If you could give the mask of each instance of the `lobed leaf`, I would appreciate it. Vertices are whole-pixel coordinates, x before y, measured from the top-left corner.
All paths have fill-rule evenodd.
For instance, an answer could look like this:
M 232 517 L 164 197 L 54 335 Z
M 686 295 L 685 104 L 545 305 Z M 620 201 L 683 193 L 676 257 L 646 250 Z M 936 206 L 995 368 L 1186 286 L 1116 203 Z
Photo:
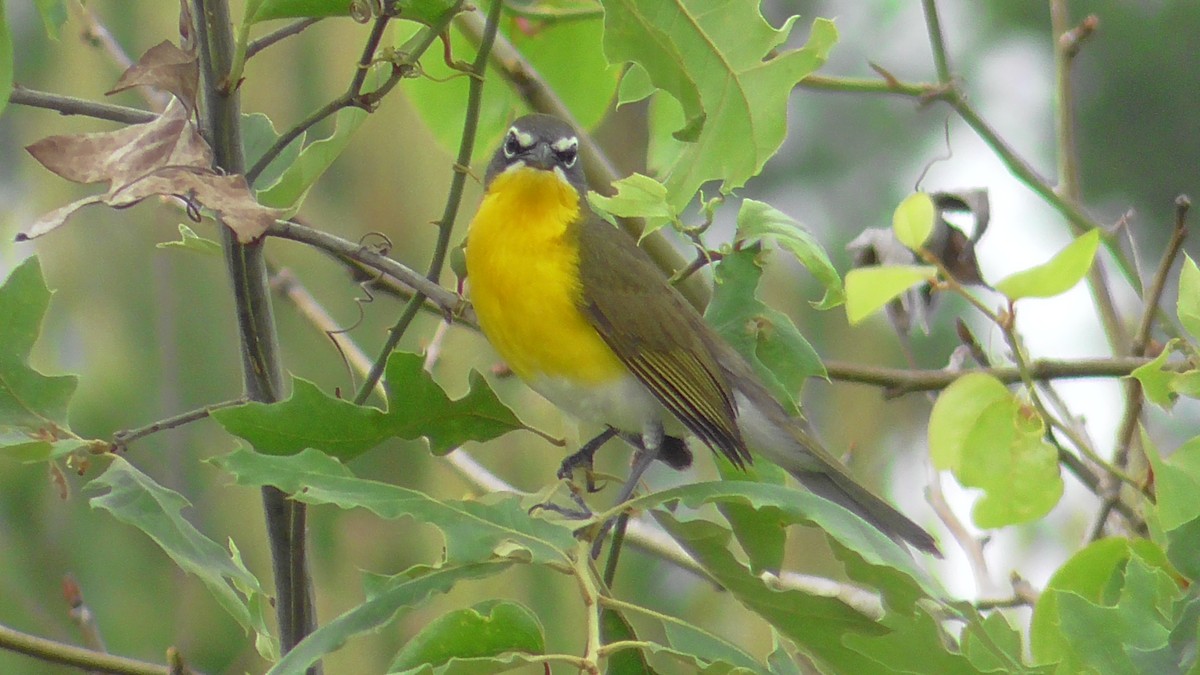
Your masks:
M 607 214 L 622 218 L 643 218 L 645 222 L 642 238 L 675 220 L 677 215 L 666 201 L 667 193 L 665 187 L 656 180 L 638 173 L 634 174 L 616 181 L 611 185 L 616 192 L 611 198 L 592 191 L 587 194 L 588 203 L 602 215 Z
M 269 603 L 256 577 L 247 571 L 235 554 L 236 550 L 228 551 L 201 533 L 182 516 L 182 510 L 191 505 L 183 496 L 158 484 L 119 456 L 109 455 L 111 463 L 104 473 L 88 483 L 85 490 L 91 492 L 102 492 L 88 501 L 92 507 L 106 510 L 119 520 L 144 532 L 182 569 L 201 580 L 220 605 L 244 628 L 254 631 L 260 643 L 271 645 L 263 656 L 273 655 L 279 649 L 271 641 L 265 618 Z
M 337 650 L 353 637 L 383 628 L 394 620 L 399 612 L 423 603 L 435 594 L 445 594 L 461 582 L 491 577 L 507 569 L 513 564 L 505 559 L 460 564 L 447 563 L 437 567 L 415 566 L 395 576 L 375 579 L 367 600 L 345 612 L 315 630 L 288 652 L 268 671 L 268 675 L 303 675 L 308 668 L 327 654 Z
M 663 179 L 674 211 L 681 211 L 704 182 L 721 179 L 725 194 L 744 185 L 780 147 L 787 131 L 786 102 L 796 83 L 820 67 L 838 36 L 833 22 L 822 19 L 813 22 L 807 46 L 799 49 L 780 49 L 790 36 L 796 16 L 776 30 L 762 17 L 758 0 L 740 0 L 715 4 L 697 0 L 663 3 L 652 0 L 604 0 L 604 52 L 611 64 L 637 63 L 648 75 L 653 85 L 669 94 L 681 104 L 685 121 L 673 134 L 681 142 Z
M 261 452 L 277 455 L 295 454 L 307 448 L 314 448 L 343 460 L 352 459 L 389 438 L 398 437 L 410 440 L 425 437 L 433 453 L 443 454 L 467 441 L 486 441 L 513 430 L 528 429 L 498 398 L 480 374 L 471 373 L 468 394 L 453 401 L 422 367 L 422 358 L 416 354 L 395 352 L 389 358 L 385 371 L 384 385 L 387 392 L 387 411 L 359 405 L 323 394 L 312 382 L 293 377 L 293 393 L 286 401 L 269 404 L 255 402 L 214 411 L 213 418 L 231 433 L 244 439 Z
M 208 255 L 220 255 L 222 251 L 221 246 L 218 242 L 197 235 L 190 227 L 182 223 L 177 226 L 181 236 L 179 240 L 163 242 L 156 244 L 156 248 L 165 249 L 175 249 L 191 251 Z
M 257 487 L 272 485 L 289 494 L 296 500 L 311 504 L 331 504 L 343 509 L 364 508 L 383 518 L 392 519 L 407 516 L 442 529 L 446 540 L 446 560 L 451 563 L 487 561 L 498 555 L 524 559 L 534 563 L 565 565 L 580 546 L 573 536 L 573 527 L 531 516 L 514 496 L 506 495 L 473 500 L 439 500 L 420 492 L 380 482 L 356 478 L 341 462 L 315 450 L 307 450 L 295 455 L 280 457 L 239 450 L 211 461 L 232 474 L 238 484 Z
M 145 86 L 168 92 L 175 96 L 189 112 L 196 109 L 199 78 L 199 63 L 195 51 L 185 52 L 168 40 L 164 40 L 142 54 L 137 62 L 124 71 L 114 86 L 105 95 L 111 95 L 138 86 Z
M 0 344 L 0 432 L 17 432 L 27 440 L 42 441 L 55 440 L 59 429 L 66 428 L 67 408 L 77 384 L 76 376 L 46 376 L 29 365 L 30 353 L 40 334 L 41 325 L 52 294 L 45 284 L 38 258 L 32 257 L 18 264 L 0 287 Z
M 819 309 L 830 309 L 844 303 L 845 296 L 841 278 L 824 248 L 802 225 L 791 217 L 766 203 L 750 199 L 744 199 L 737 215 L 737 241 L 754 242 L 769 237 L 774 239 L 778 245 L 792 254 L 824 288 L 825 292 L 821 300 L 810 304 Z
M 825 368 L 815 350 L 799 331 L 788 316 L 762 302 L 757 296 L 757 289 L 762 273 L 756 250 L 746 249 L 726 254 L 715 267 L 714 276 L 716 280 L 713 297 L 704 313 L 705 318 L 721 336 L 743 356 L 775 397 L 794 413 L 799 410 L 799 391 L 808 377 L 826 377 Z

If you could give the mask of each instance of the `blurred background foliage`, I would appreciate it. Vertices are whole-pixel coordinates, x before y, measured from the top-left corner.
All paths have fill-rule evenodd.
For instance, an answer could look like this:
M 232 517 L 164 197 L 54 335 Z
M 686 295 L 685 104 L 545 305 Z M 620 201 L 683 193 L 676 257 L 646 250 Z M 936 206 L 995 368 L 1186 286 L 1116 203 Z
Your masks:
M 0 278 L 28 255 L 39 254 L 54 296 L 34 364 L 46 372 L 82 375 L 70 413 L 73 429 L 96 438 L 235 396 L 241 391 L 233 309 L 221 258 L 154 247 L 177 237 L 178 209 L 151 201 L 125 211 L 94 208 L 35 244 L 12 244 L 14 234 L 39 214 L 92 191 L 49 175 L 21 147 L 47 135 L 113 129 L 112 123 L 10 105 L 0 123 Z M 741 194 L 770 202 L 811 228 L 843 271 L 850 263 L 843 246 L 865 227 L 886 227 L 892 210 L 930 162 L 946 154 L 943 126 L 949 123 L 952 158 L 933 165 L 922 186 L 928 190 L 986 186 L 992 193 L 992 225 L 979 253 L 989 279 L 1043 259 L 1068 238 L 1060 218 L 1015 181 L 946 108 L 897 97 L 799 91 L 792 97 L 789 138 L 783 150 Z M 0 459 L 0 622 L 68 643 L 78 639 L 60 595 L 63 574 L 76 576 L 112 652 L 157 661 L 171 644 L 206 672 L 257 672 L 262 666 L 248 640 L 195 579 L 187 577 L 144 535 L 89 507 L 73 474 L 64 500 L 42 465 Z M 1081 178 L 1087 205 L 1102 222 L 1112 223 L 1132 208 L 1130 227 L 1148 266 L 1170 232 L 1173 196 L 1200 193 L 1200 104 L 1193 37 L 1200 32 L 1200 14 L 1191 0 L 1095 0 L 1074 8 L 1100 17 L 1100 29 L 1076 60 Z M 365 123 L 346 152 L 311 192 L 301 214 L 310 224 L 354 240 L 378 231 L 393 241 L 395 258 L 423 270 L 452 173 L 452 156 L 416 116 L 410 95 L 433 85 L 405 83 Z M 948 0 L 940 3 L 954 70 L 987 120 L 1044 174 L 1053 175 L 1051 41 L 1046 3 Z M 926 472 L 922 446 L 929 402 L 917 395 L 886 402 L 873 388 L 817 382 L 806 391 L 807 412 L 833 448 L 850 448 L 852 467 L 924 524 L 936 523 L 920 494 Z M 258 491 L 233 487 L 205 458 L 232 450 L 234 440 L 207 420 L 133 444 L 129 460 L 191 501 L 190 521 L 217 542 L 233 536 L 251 568 L 265 578 L 269 571 Z M 284 129 L 346 88 L 368 28 L 343 18 L 325 21 L 251 59 L 245 71 L 243 111 L 262 111 Z M 319 616 L 328 618 L 360 601 L 360 570 L 389 574 L 439 557 L 438 532 L 410 521 L 383 522 L 367 514 L 316 508 L 311 515 Z M 916 2 L 764 2 L 763 13 L 777 26 L 789 14 L 835 17 L 842 37 L 823 73 L 870 77 L 869 60 L 908 82 L 934 80 L 924 24 Z M 468 585 L 409 614 L 380 635 L 357 641 L 329 657 L 326 672 L 380 672 L 403 641 L 429 619 L 483 595 L 519 598 L 544 619 L 553 616 L 549 649 L 573 652 L 580 622 L 571 581 L 517 568 L 479 588 Z M 15 45 L 17 84 L 99 101 L 123 69 L 89 37 L 89 21 L 74 2 L 60 40 L 48 41 L 31 3 L 9 0 L 6 7 Z M 624 592 L 668 612 L 703 618 L 711 630 L 760 654 L 770 650 L 769 638 L 736 602 L 707 590 L 702 580 L 631 551 L 618 578 Z M 767 301 L 792 315 L 823 358 L 903 366 L 897 341 L 883 320 L 851 330 L 840 311 L 816 313 L 805 302 L 819 297 L 814 283 L 791 264 L 777 264 L 768 273 Z M 277 240 L 269 247 L 272 264 L 291 271 L 373 356 L 400 308 L 385 296 L 370 303 L 333 261 L 301 247 Z M 355 473 L 448 497 L 469 491 L 469 486 L 419 442 L 391 441 L 353 462 Z M 275 299 L 286 369 L 329 390 L 353 391 L 346 369 L 328 339 L 279 298 Z M 133 57 L 178 32 L 175 2 L 88 1 L 86 8 Z M 511 483 L 530 491 L 549 483 L 563 451 L 527 433 L 466 449 Z M 1020 551 L 1023 575 L 1042 582 L 1075 545 L 1041 542 L 1039 523 L 1002 534 L 993 570 L 1005 575 Z M 447 335 L 435 375 L 453 396 L 465 391 L 467 371 L 494 367 L 496 358 L 478 335 L 455 327 Z M 1079 356 L 1104 350 L 1095 319 L 1048 305 L 1054 339 L 1029 338 L 1039 356 Z M 596 133 L 625 173 L 643 167 L 644 108 L 633 104 L 607 116 Z M 575 439 L 577 431 L 516 381 L 493 379 L 501 396 L 541 429 Z M 915 337 L 916 358 L 924 367 L 941 367 L 954 344 L 951 302 L 928 337 Z M 1090 385 L 1071 403 L 1092 420 L 1115 408 L 1115 388 Z M 795 535 L 790 568 L 836 575 L 836 564 Z M 0 672 L 51 673 L 57 668 L 0 651 Z M 969 575 L 952 553 L 940 571 L 953 592 L 971 593 Z M 419 351 L 432 336 L 438 319 L 424 315 L 400 347 Z M 1069 500 L 1051 517 L 1081 537 L 1091 511 L 1071 510 Z M 655 486 L 713 474 L 704 459 L 689 475 L 652 474 Z M 469 180 L 456 241 L 480 196 L 480 185 Z M 603 468 L 622 472 L 626 455 L 612 450 Z M 112 97 L 119 104 L 146 106 L 136 91 Z M 732 208 L 714 234 L 731 233 Z M 1195 420 L 1186 408 L 1172 423 L 1183 426 Z

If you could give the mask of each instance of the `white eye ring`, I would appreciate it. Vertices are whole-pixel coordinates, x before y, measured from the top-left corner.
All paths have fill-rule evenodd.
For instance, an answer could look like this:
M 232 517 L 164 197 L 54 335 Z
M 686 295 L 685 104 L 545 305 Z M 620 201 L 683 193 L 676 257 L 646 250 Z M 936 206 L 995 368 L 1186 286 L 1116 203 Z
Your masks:
M 521 148 L 520 143 L 515 131 L 510 130 L 505 139 L 503 146 L 503 150 L 505 157 L 511 159 L 519 152 Z

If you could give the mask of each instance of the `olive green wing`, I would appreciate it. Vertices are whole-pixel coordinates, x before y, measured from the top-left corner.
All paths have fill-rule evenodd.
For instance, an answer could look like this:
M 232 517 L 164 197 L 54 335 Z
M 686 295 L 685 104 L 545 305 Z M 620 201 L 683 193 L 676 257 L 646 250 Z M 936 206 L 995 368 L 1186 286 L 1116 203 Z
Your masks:
M 650 259 L 628 236 L 590 213 L 580 225 L 580 275 L 582 282 L 581 309 L 604 341 L 643 385 L 696 436 L 740 467 L 752 461 L 738 427 L 732 390 L 704 336 L 711 328 L 670 284 Z

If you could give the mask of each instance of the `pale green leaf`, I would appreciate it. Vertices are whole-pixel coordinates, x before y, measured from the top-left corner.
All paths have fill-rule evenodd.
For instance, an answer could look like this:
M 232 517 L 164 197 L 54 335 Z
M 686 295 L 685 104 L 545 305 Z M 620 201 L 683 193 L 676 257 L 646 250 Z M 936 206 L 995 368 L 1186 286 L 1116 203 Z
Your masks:
M 1153 403 L 1167 409 L 1173 406 L 1176 396 L 1171 384 L 1177 374 L 1164 368 L 1172 350 L 1179 343 L 1174 338 L 1166 345 L 1158 356 L 1151 361 L 1135 368 L 1129 375 L 1139 381 L 1147 399 Z
M 573 537 L 573 523 L 559 523 L 531 516 L 513 495 L 496 495 L 475 500 L 440 500 L 420 492 L 380 482 L 356 478 L 343 464 L 325 454 L 312 450 L 289 456 L 270 456 L 241 450 L 212 460 L 216 465 L 233 474 L 238 484 L 257 487 L 272 485 L 293 496 L 296 500 L 311 504 L 331 504 L 343 509 L 364 508 L 381 517 L 391 519 L 408 516 L 445 532 L 447 561 L 468 562 L 488 560 L 497 555 L 504 555 L 539 563 L 565 565 L 581 546 Z
M 898 240 L 911 250 L 916 251 L 921 249 L 932 231 L 937 213 L 936 207 L 927 193 L 916 192 L 905 198 L 895 210 L 893 214 L 893 230 Z
M 716 331 L 747 360 L 773 395 L 792 413 L 799 412 L 799 392 L 808 377 L 826 377 L 825 368 L 816 352 L 787 315 L 763 303 L 756 295 L 762 272 L 756 252 L 750 248 L 728 254 L 717 264 L 714 274 L 716 281 L 713 297 L 703 315 Z
M 930 266 L 895 265 L 897 266 L 878 266 L 857 268 L 847 273 L 845 278 L 846 310 L 847 318 L 852 325 L 860 323 L 912 287 L 936 277 L 937 268 Z
M 222 251 L 221 246 L 218 242 L 199 236 L 188 225 L 180 223 L 178 227 L 181 237 L 180 239 L 156 244 L 156 248 L 165 249 L 176 249 L 190 251 L 208 255 L 220 255 Z
M 59 429 L 66 428 L 67 406 L 76 388 L 77 380 L 74 376 L 45 376 L 29 365 L 30 353 L 40 334 L 41 324 L 52 295 L 43 280 L 39 259 L 31 257 L 19 264 L 0 287 L 0 355 L 0 430 L 14 428 L 55 438 Z
M 807 46 L 800 49 L 780 49 L 792 32 L 794 17 L 777 30 L 761 16 L 758 0 L 739 0 L 714 4 L 698 0 L 685 0 L 666 4 L 652 0 L 605 0 L 604 51 L 611 63 L 637 63 L 645 70 L 654 86 L 665 91 L 681 103 L 685 121 L 673 134 L 683 142 L 663 178 L 669 193 L 669 202 L 677 212 L 685 206 L 704 182 L 721 179 L 723 193 L 742 187 L 780 147 L 787 130 L 786 111 L 788 99 L 797 82 L 819 68 L 838 36 L 832 21 L 820 19 L 813 23 Z
M 645 222 L 642 238 L 676 219 L 676 214 L 668 204 L 666 188 L 656 180 L 638 173 L 616 181 L 612 185 L 616 192 L 611 198 L 592 191 L 587 194 L 588 201 L 602 216 L 606 214 L 622 218 L 642 218 Z
M 335 129 L 328 137 L 312 142 L 303 148 L 296 159 L 288 165 L 274 184 L 256 192 L 259 202 L 268 207 L 286 209 L 294 212 L 299 209 L 309 190 L 347 147 L 353 135 L 370 114 L 357 106 L 340 110 L 335 116 Z M 390 69 L 377 65 L 370 70 L 366 79 L 368 91 L 373 89 L 385 80 Z
M 618 106 L 639 101 L 650 97 L 657 89 L 651 81 L 648 73 L 638 63 L 632 63 L 621 78 L 617 93 L 617 102 Z
M 777 244 L 789 252 L 814 276 L 824 289 L 824 295 L 820 301 L 811 303 L 815 307 L 823 310 L 839 306 L 845 299 L 841 278 L 824 248 L 802 225 L 791 217 L 766 203 L 750 199 L 744 199 L 738 213 L 736 240 L 752 242 L 768 237 L 775 240 Z
M 1185 252 L 1180 274 L 1177 307 L 1177 315 L 1184 327 L 1193 337 L 1200 338 L 1200 269 L 1192 259 Z
M 280 137 L 272 121 L 263 113 L 256 112 L 242 115 L 243 144 L 246 167 L 254 166 Z M 300 134 L 285 147 L 278 154 L 255 178 L 254 188 L 260 192 L 267 190 L 279 182 L 284 173 L 298 158 L 307 138 L 307 132 Z
M 119 520 L 144 532 L 183 570 L 202 581 L 220 605 L 245 628 L 261 636 L 269 635 L 265 615 L 268 604 L 259 582 L 231 553 L 201 533 L 182 516 L 182 510 L 190 505 L 183 496 L 158 484 L 119 456 L 109 455 L 110 464 L 103 474 L 87 484 L 86 491 L 102 493 L 88 500 L 92 507 L 106 510 Z
M 511 601 L 489 600 L 476 604 L 470 608 L 451 611 L 430 621 L 400 649 L 389 668 L 389 672 L 417 669 L 424 665 L 439 666 L 455 658 L 462 659 L 492 657 L 511 652 L 530 654 L 545 654 L 545 640 L 541 623 L 531 611 L 522 605 Z
M 439 567 L 416 566 L 394 576 L 374 581 L 372 591 L 367 600 L 329 621 L 310 634 L 283 657 L 268 671 L 268 675 L 304 675 L 308 667 L 320 660 L 323 656 L 340 648 L 351 638 L 369 632 L 376 631 L 391 623 L 400 611 L 422 604 L 432 596 L 449 592 L 460 582 L 486 578 L 504 571 L 512 564 L 509 560 L 489 560 L 464 564 L 445 564 Z
M 1046 298 L 1059 295 L 1071 289 L 1086 275 L 1092 264 L 1100 242 L 1100 230 L 1091 230 L 1077 238 L 1045 263 L 1023 271 L 1015 273 L 996 283 L 994 288 L 1013 300 L 1029 297 Z
M 1064 488 L 1059 468 L 1057 451 L 1044 437 L 1044 424 L 1015 399 L 1010 397 L 992 402 L 983 410 L 965 438 L 961 462 L 955 473 L 963 486 L 981 488 L 984 492 L 972 509 L 972 519 L 978 527 L 987 529 L 1028 522 L 1043 517 L 1059 502 Z
M 1006 386 L 993 376 L 981 373 L 968 373 L 952 382 L 938 397 L 931 412 L 928 425 L 928 442 L 932 463 L 937 470 L 958 470 L 961 465 L 967 438 L 986 408 L 996 402 L 1011 399 L 1012 395 Z

